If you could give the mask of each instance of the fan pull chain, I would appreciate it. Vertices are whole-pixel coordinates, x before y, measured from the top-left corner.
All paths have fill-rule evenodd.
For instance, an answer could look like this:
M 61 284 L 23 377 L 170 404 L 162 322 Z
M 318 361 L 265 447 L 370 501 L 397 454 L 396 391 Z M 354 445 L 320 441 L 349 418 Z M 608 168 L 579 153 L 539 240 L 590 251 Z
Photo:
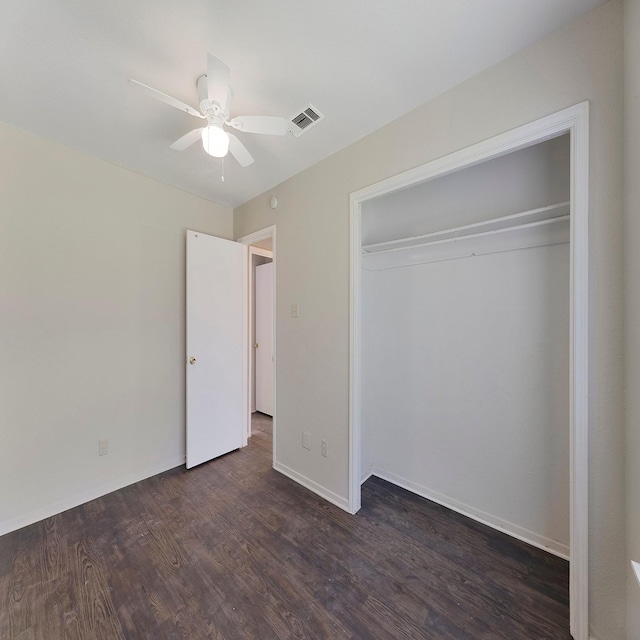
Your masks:
M 224 174 L 224 158 L 225 157 L 221 158 L 221 182 L 223 182 L 225 181 Z

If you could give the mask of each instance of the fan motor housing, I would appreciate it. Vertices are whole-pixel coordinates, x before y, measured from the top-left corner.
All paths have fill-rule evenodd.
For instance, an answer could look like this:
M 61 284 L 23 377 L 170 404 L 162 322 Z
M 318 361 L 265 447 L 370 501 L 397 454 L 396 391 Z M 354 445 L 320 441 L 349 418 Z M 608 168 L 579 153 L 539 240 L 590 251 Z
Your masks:
M 221 116 L 224 121 L 230 115 L 224 111 L 222 106 L 215 102 L 210 100 L 208 96 L 207 75 L 203 74 L 197 79 L 197 88 L 200 108 L 203 114 L 208 117 L 215 116 Z M 231 99 L 231 90 L 229 87 L 229 96 L 228 103 Z

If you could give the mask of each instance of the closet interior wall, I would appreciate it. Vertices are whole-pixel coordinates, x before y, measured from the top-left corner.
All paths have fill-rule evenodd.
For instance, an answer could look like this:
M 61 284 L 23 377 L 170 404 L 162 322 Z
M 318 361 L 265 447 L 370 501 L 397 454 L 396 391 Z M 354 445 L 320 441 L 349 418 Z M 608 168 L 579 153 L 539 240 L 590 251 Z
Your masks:
M 569 138 L 565 135 L 502 157 L 365 203 L 362 210 L 363 255 L 362 290 L 362 476 L 377 475 L 564 557 L 569 556 L 569 235 L 570 161 Z M 494 231 L 506 223 L 482 224 L 508 215 L 508 230 Z M 451 234 L 438 233 L 453 228 L 462 229 Z M 514 215 L 533 210 L 535 214 Z

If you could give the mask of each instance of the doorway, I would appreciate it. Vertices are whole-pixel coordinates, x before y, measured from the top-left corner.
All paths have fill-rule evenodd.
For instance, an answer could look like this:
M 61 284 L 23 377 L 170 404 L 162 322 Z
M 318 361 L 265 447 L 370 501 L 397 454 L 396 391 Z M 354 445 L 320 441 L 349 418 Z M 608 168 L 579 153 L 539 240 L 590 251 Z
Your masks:
M 255 392 L 255 410 L 272 417 L 273 413 L 273 261 L 256 266 L 255 273 L 255 312 L 254 316 L 255 338 L 254 350 L 255 358 L 254 384 Z
M 251 264 L 250 287 L 251 302 L 250 306 L 252 310 L 249 324 L 251 333 L 250 342 L 252 349 L 249 374 L 251 385 L 251 412 L 259 412 L 272 417 L 273 413 L 273 268 L 272 251 L 250 246 L 249 251 Z
M 350 511 L 357 512 L 360 507 L 363 387 L 362 355 L 363 351 L 362 250 L 362 211 L 365 203 L 381 196 L 397 192 L 410 186 L 444 176 L 569 133 L 571 162 L 570 173 L 570 323 L 569 357 L 570 521 L 570 589 L 571 633 L 576 640 L 587 640 L 588 633 L 588 383 L 588 103 L 583 103 L 518 128 L 351 194 L 351 341 L 350 364 Z
M 247 410 L 248 436 L 252 436 L 252 416 L 259 419 L 260 415 L 272 417 L 272 461 L 275 460 L 276 426 L 276 360 L 275 353 L 276 331 L 275 311 L 276 273 L 276 229 L 274 225 L 237 239 L 239 243 L 248 246 L 249 274 L 249 295 L 248 314 L 249 348 L 248 403 Z M 257 321 L 256 314 L 264 313 L 265 309 L 271 314 L 270 318 L 262 318 L 263 322 Z M 264 299 L 270 297 L 270 304 Z

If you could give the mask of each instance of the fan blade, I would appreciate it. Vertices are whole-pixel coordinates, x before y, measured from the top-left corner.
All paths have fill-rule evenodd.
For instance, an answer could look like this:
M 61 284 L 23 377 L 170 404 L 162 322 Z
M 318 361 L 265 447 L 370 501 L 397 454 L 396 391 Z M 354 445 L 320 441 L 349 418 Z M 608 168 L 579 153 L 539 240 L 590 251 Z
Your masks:
M 260 116 L 238 116 L 226 123 L 230 126 L 240 131 L 251 133 L 256 133 L 270 135 L 285 135 L 287 131 L 286 120 L 280 117 Z
M 242 167 L 246 167 L 250 165 L 254 162 L 254 159 L 246 148 L 234 134 L 227 134 L 230 140 L 229 147 L 230 152 Z
M 229 96 L 230 76 L 230 69 L 224 62 L 209 52 L 208 56 L 207 75 L 207 87 L 209 100 L 217 104 L 222 111 L 225 107 Z
M 201 133 L 205 127 L 201 127 L 193 130 L 183 136 L 170 145 L 170 148 L 174 150 L 181 151 L 186 149 L 192 145 L 200 139 L 201 139 Z
M 230 114 L 231 110 L 231 106 L 233 99 L 233 93 L 231 87 L 229 87 L 226 103 L 225 107 L 224 108 L 224 114 Z
M 135 80 L 131 79 L 128 81 L 135 87 L 137 87 L 152 97 L 171 106 L 187 113 L 190 115 L 202 118 L 206 117 L 194 108 L 176 99 L 153 88 L 143 84 Z

